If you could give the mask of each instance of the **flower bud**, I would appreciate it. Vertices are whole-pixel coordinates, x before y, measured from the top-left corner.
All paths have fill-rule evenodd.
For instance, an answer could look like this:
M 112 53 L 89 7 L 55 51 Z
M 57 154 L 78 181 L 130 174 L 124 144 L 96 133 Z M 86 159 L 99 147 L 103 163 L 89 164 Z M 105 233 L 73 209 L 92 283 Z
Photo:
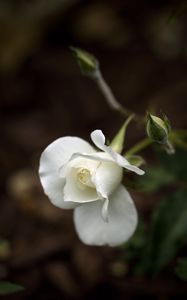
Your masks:
M 171 130 L 170 124 L 168 118 L 164 115 L 163 114 L 163 119 L 159 118 L 159 117 L 148 114 L 147 129 L 147 133 L 150 139 L 151 139 L 156 142 L 161 144 L 165 144 L 167 143 L 169 134 Z
M 72 50 L 73 54 L 75 57 L 80 67 L 81 71 L 84 75 L 94 75 L 94 74 L 99 68 L 99 63 L 97 59 L 91 54 L 79 48 L 71 47 L 70 49 Z

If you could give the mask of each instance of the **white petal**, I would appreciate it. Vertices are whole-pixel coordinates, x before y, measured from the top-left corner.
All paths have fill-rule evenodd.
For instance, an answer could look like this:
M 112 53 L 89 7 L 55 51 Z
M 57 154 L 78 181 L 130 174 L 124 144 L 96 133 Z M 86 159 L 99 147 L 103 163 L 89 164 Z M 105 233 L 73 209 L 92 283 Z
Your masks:
M 109 218 L 108 205 L 109 207 L 109 200 L 107 196 L 103 201 L 103 204 L 101 214 L 104 221 L 104 222 L 108 222 Z
M 42 154 L 40 160 L 39 173 L 41 182 L 45 193 L 49 198 L 52 203 L 57 206 L 63 208 L 71 208 L 75 207 L 75 203 L 68 202 L 64 202 L 63 196 L 63 192 L 65 180 L 59 176 L 59 169 L 68 161 L 75 151 L 91 153 L 95 151 L 93 147 L 88 143 L 80 138 L 74 137 L 63 137 L 56 140 L 47 147 Z
M 127 191 L 124 186 L 120 185 L 110 198 L 109 201 L 108 211 L 109 213 L 109 220 L 106 224 L 103 219 L 101 215 L 102 206 L 102 202 L 98 201 L 82 205 L 74 209 L 74 217 L 75 227 L 78 234 L 80 238 L 85 244 L 92 245 L 105 245 L 116 246 L 121 244 L 128 240 L 131 237 L 135 230 L 137 225 L 137 213 L 134 204 L 130 195 Z
M 91 154 L 83 153 L 74 153 L 71 158 L 70 160 L 72 160 L 78 157 L 82 157 L 87 158 L 93 160 L 101 161 L 106 162 L 115 162 L 120 166 L 124 168 L 134 172 L 138 174 L 139 175 L 143 175 L 145 172 L 139 168 L 134 165 L 131 165 L 126 158 L 115 152 L 109 147 L 105 146 L 105 151 L 107 152 L 96 152 Z
M 78 152 L 74 153 L 70 159 L 70 161 L 71 161 L 79 157 L 87 158 L 91 160 L 102 161 L 111 162 L 111 161 L 113 162 L 114 161 L 110 155 L 109 155 L 105 152 L 95 152 L 94 154 L 94 152 L 90 154 L 86 153 L 76 153 Z
M 82 186 L 82 189 L 80 186 L 77 180 L 75 175 L 72 173 L 77 172 L 72 168 L 68 173 L 66 179 L 66 183 L 64 189 L 64 200 L 67 204 L 70 200 L 70 202 L 81 203 L 89 202 L 98 200 L 99 198 L 98 194 L 95 188 L 93 188 L 86 186 Z
M 134 165 L 131 165 L 126 158 L 125 158 L 119 154 L 115 152 L 111 151 L 114 153 L 111 154 L 116 163 L 120 166 L 130 171 L 132 171 L 139 175 L 143 175 L 145 172 L 139 168 Z M 108 148 L 110 148 L 109 146 Z M 110 150 L 112 150 L 111 148 Z
M 144 175 L 145 171 L 144 171 L 138 167 L 134 165 L 128 164 L 130 165 L 125 165 L 124 169 L 125 167 L 126 169 L 135 173 L 139 175 Z
M 122 175 L 123 171 L 121 167 L 118 166 L 115 162 L 111 161 L 109 162 L 101 162 L 98 166 L 95 173 L 94 174 L 92 180 L 94 183 L 96 187 L 98 193 L 104 198 L 110 196 L 119 185 L 122 179 Z
M 91 133 L 91 138 L 94 144 L 100 149 L 104 151 L 106 150 L 104 150 L 105 146 L 105 137 L 102 131 L 100 130 L 96 130 Z
M 137 167 L 130 164 L 127 159 L 122 156 L 116 152 L 113 151 L 112 148 L 106 145 L 105 144 L 105 137 L 101 130 L 96 130 L 91 133 L 91 138 L 95 145 L 100 149 L 104 151 L 110 155 L 115 162 L 120 166 L 136 173 L 139 175 L 143 175 L 144 173 L 144 171 Z

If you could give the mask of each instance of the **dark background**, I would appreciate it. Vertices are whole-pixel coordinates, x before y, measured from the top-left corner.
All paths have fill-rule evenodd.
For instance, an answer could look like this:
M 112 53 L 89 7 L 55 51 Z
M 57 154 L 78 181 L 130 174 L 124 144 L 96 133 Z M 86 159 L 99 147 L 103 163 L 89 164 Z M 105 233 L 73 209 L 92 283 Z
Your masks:
M 71 45 L 81 47 L 93 53 L 99 60 L 105 78 L 112 88 L 119 102 L 130 110 L 142 114 L 147 110 L 164 111 L 171 120 L 173 127 L 186 129 L 187 67 L 187 1 L 124 1 L 120 0 L 84 1 L 74 0 L 26 1 L 0 0 L 0 145 L 0 237 L 8 242 L 6 247 L 0 250 L 0 279 L 7 280 L 21 284 L 26 288 L 25 292 L 6 297 L 8 299 L 99 299 L 106 297 L 113 299 L 186 299 L 187 293 L 185 283 L 180 282 L 170 274 L 164 274 L 152 279 L 132 275 L 132 266 L 120 261 L 120 249 L 87 247 L 79 241 L 74 231 L 71 212 L 58 209 L 52 206 L 44 195 L 38 179 L 38 165 L 40 154 L 47 145 L 58 137 L 69 135 L 79 136 L 88 140 L 90 132 L 97 128 L 102 129 L 108 138 L 112 138 L 123 122 L 123 118 L 109 108 L 96 86 L 90 79 L 83 77 L 69 49 Z M 135 201 L 141 215 L 148 216 L 156 200 L 153 195 L 150 200 L 140 193 L 135 193 Z M 128 133 L 127 147 L 144 137 L 144 129 L 132 126 Z

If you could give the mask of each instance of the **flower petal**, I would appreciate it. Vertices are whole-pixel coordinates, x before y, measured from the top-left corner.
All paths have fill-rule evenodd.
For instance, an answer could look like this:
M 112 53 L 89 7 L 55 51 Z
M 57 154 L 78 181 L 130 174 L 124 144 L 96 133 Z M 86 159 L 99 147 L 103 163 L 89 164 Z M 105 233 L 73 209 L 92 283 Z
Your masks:
M 74 219 L 76 230 L 80 238 L 85 244 L 92 245 L 105 245 L 116 246 L 121 244 L 128 240 L 131 237 L 135 230 L 137 225 L 137 213 L 134 204 L 130 195 L 124 186 L 120 185 L 118 189 L 113 193 L 109 200 L 108 212 L 109 214 L 109 221 L 105 223 L 101 215 L 102 206 L 102 202 L 98 201 L 82 205 L 74 209 Z
M 105 144 L 105 137 L 101 130 L 96 130 L 91 133 L 91 138 L 94 144 L 100 149 L 104 151 L 120 166 L 134 172 L 139 175 L 143 175 L 144 173 L 144 171 L 139 168 L 135 166 L 130 164 L 127 159 L 122 156 L 118 153 L 112 150 L 112 148 L 106 145 Z
M 134 172 L 139 175 L 143 175 L 145 172 L 136 166 L 135 165 L 131 165 L 126 158 L 125 158 L 119 154 L 115 152 L 111 151 L 114 153 L 111 154 L 115 162 L 120 166 L 130 171 Z M 112 150 L 111 148 L 110 150 Z
M 106 152 L 95 152 L 94 154 L 94 152 L 90 154 L 88 153 L 79 153 L 77 152 L 75 153 L 71 156 L 70 161 L 71 161 L 77 158 L 81 157 L 86 158 L 91 160 L 102 161 L 111 162 L 115 161 L 111 158 L 110 154 L 109 156 Z
M 105 137 L 102 131 L 100 130 L 96 130 L 91 133 L 91 138 L 94 144 L 100 149 L 104 151 L 105 151 Z
M 82 139 L 75 137 L 63 137 L 56 140 L 47 147 L 42 154 L 40 160 L 39 173 L 41 182 L 45 193 L 49 198 L 52 203 L 58 207 L 67 209 L 75 207 L 75 203 L 68 202 L 64 202 L 63 196 L 63 189 L 65 184 L 65 180 L 59 176 L 59 169 L 68 161 L 75 151 L 85 152 L 90 153 L 95 152 L 94 148 L 88 143 Z
M 111 161 L 109 162 L 101 162 L 98 166 L 92 178 L 92 180 L 94 183 L 96 187 L 98 194 L 100 194 L 102 197 L 103 198 L 110 196 L 119 185 L 122 179 L 122 177 L 123 169 L 116 164 L 115 162 Z
M 101 214 L 104 221 L 104 222 L 108 222 L 109 215 L 108 208 L 109 204 L 109 200 L 107 196 L 104 200 L 103 198 L 103 204 Z
M 79 183 L 76 178 L 76 171 L 73 167 L 68 173 L 66 177 L 66 183 L 64 189 L 64 200 L 66 203 L 71 202 L 78 203 L 82 203 L 94 201 L 98 200 L 99 198 L 98 194 L 95 188 L 84 186 L 81 187 Z

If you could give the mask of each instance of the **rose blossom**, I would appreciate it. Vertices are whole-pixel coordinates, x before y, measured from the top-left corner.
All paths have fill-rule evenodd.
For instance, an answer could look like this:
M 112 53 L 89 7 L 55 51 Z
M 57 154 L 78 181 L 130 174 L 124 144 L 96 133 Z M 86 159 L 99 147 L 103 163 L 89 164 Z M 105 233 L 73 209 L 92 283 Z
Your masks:
M 76 230 L 79 237 L 85 244 L 94 245 L 106 245 L 115 246 L 121 244 L 129 239 L 132 235 L 137 225 L 137 214 L 135 206 L 130 195 L 126 189 L 121 183 L 122 179 L 123 168 L 141 175 L 145 172 L 135 166 L 130 164 L 125 158 L 116 152 L 110 147 L 105 144 L 105 137 L 101 130 L 96 130 L 91 133 L 91 140 L 99 150 L 94 149 L 88 142 L 80 138 L 67 136 L 57 139 L 47 147 L 41 155 L 39 171 L 40 179 L 45 193 L 53 204 L 61 208 L 68 209 L 74 208 L 74 221 Z

